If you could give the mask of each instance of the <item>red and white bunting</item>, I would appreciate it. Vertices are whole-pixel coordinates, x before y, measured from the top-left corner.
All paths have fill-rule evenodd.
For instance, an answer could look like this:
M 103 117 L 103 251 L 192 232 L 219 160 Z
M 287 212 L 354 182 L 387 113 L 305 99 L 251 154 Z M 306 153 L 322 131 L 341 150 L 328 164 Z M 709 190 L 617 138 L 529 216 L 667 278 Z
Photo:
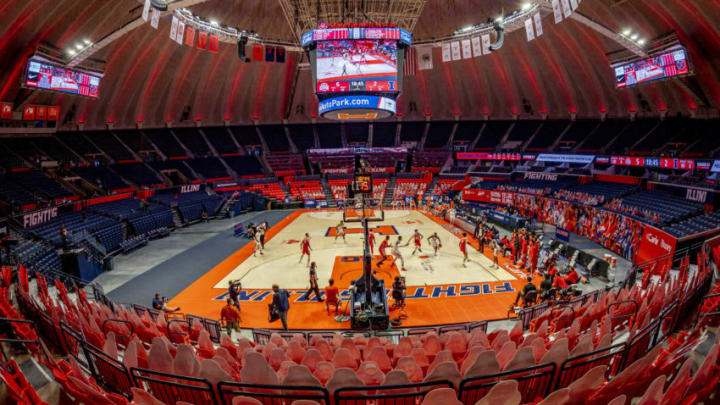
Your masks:
M 537 37 L 543 35 L 542 19 L 540 14 L 538 11 L 533 17 L 535 28 L 535 32 Z
M 442 46 L 442 58 L 443 62 L 447 62 L 451 61 L 451 56 L 450 43 L 443 43 Z
M 195 28 L 190 26 L 186 27 L 185 39 L 184 41 L 186 46 L 194 47 L 195 36 L 195 32 L 196 32 Z
M 529 18 L 524 21 L 526 32 L 527 41 L 533 41 L 535 37 L 534 32 L 533 23 L 532 19 Z
M 415 47 L 408 47 L 405 54 L 405 58 L 403 66 L 403 72 L 405 76 L 415 76 L 417 73 L 417 52 Z
M 464 59 L 468 59 L 472 58 L 472 52 L 471 43 L 470 39 L 464 39 L 461 41 L 462 49 L 462 58 Z

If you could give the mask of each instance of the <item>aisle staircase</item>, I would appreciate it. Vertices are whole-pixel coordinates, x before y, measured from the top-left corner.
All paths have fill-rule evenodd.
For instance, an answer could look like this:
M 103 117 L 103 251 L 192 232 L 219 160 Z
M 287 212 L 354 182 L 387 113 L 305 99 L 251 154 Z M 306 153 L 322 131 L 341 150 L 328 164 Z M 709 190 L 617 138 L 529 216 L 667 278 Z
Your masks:
M 328 207 L 333 208 L 337 207 L 337 203 L 332 192 L 332 191 L 326 178 L 323 178 L 321 181 L 323 193 L 324 193 L 326 197 L 326 201 L 328 202 Z
M 394 195 L 395 177 L 393 177 L 395 176 L 391 177 L 389 182 L 382 202 L 383 206 L 391 206 L 391 203 Z

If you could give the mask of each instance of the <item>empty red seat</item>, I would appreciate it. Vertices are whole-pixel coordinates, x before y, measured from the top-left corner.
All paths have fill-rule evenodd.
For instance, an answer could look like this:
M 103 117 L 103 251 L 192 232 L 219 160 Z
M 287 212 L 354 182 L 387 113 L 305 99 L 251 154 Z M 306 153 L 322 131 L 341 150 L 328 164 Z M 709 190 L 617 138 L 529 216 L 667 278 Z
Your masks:
M 535 365 L 535 358 L 531 347 L 524 347 L 517 351 L 512 359 L 503 369 L 503 371 L 507 371 L 518 370 L 526 368 Z
M 254 398 L 246 396 L 237 396 L 232 398 L 232 405 L 262 405 L 262 402 Z
M 448 388 L 436 388 L 425 395 L 420 405 L 461 405 L 461 402 L 457 398 L 457 394 L 454 389 Z
M 490 350 L 479 353 L 474 363 L 467 368 L 463 375 L 466 378 L 495 374 L 500 372 L 500 365 L 497 359 L 495 351 Z
M 200 363 L 196 356 L 192 347 L 188 345 L 180 344 L 177 349 L 177 353 L 173 361 L 173 369 L 175 374 L 184 376 L 197 377 L 200 373 Z
M 365 360 L 374 361 L 383 372 L 386 373 L 392 369 L 392 365 L 391 361 L 386 352 L 385 348 L 381 346 L 374 346 L 365 357 Z
M 452 382 L 456 390 L 459 386 L 460 382 L 462 378 L 455 362 L 453 361 L 447 361 L 439 364 L 435 367 L 430 372 L 424 379 L 425 382 L 440 381 L 446 380 Z
M 399 358 L 396 367 L 397 370 L 401 370 L 405 372 L 409 380 L 413 382 L 419 382 L 423 380 L 424 376 L 423 370 L 419 367 L 414 358 L 410 356 L 406 356 Z
M 282 385 L 287 386 L 322 386 L 321 382 L 311 373 L 308 367 L 301 365 L 295 365 L 290 367 L 287 375 L 282 381 Z
M 332 359 L 332 363 L 337 369 L 345 367 L 350 368 L 356 370 L 358 366 L 357 362 L 348 349 L 342 348 L 337 349 Z
M 241 381 L 247 383 L 273 385 L 277 385 L 278 381 L 276 373 L 269 365 L 265 359 L 260 353 L 250 352 L 245 355 L 243 367 L 241 371 Z
M 362 380 L 364 384 L 370 386 L 379 385 L 384 381 L 385 375 L 374 361 L 364 361 L 359 365 L 357 372 L 357 376 Z
M 317 349 L 313 348 L 309 348 L 305 353 L 305 355 L 302 360 L 300 364 L 306 365 L 312 371 L 314 371 L 319 363 L 325 360 L 322 355 Z
M 478 401 L 475 405 L 519 405 L 522 399 L 521 393 L 518 389 L 518 382 L 515 380 L 505 380 L 499 382 L 493 386 L 485 396 Z
M 204 359 L 200 361 L 200 371 L 199 376 L 204 379 L 210 382 L 214 386 L 223 381 L 231 381 L 233 380 L 232 376 L 221 367 L 218 362 L 212 359 Z
M 321 361 L 316 364 L 316 367 L 312 374 L 324 385 L 331 379 L 335 372 L 335 368 L 331 362 L 325 361 Z
M 359 378 L 353 369 L 347 368 L 337 368 L 332 378 L 328 381 L 326 385 L 326 389 L 333 395 L 337 389 L 344 387 L 363 386 L 363 381 L 359 379 Z

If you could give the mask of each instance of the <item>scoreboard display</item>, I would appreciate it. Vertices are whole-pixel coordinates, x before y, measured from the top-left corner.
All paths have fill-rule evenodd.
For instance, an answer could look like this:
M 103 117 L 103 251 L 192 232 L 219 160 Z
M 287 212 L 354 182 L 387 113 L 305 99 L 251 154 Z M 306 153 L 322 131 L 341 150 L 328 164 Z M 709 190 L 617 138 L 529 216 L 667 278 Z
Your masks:
M 682 170 L 695 170 L 695 160 L 691 159 L 673 158 L 646 157 L 632 156 L 611 156 L 609 159 L 609 163 L 613 165 L 635 167 L 643 167 L 667 169 Z
M 97 99 L 101 79 L 100 75 L 95 75 L 58 66 L 49 63 L 37 57 L 29 58 L 26 66 L 24 79 L 22 83 L 24 87 L 65 93 Z
M 670 50 L 647 59 L 637 61 L 630 63 L 613 65 L 616 81 L 616 87 L 619 88 L 641 84 L 661 79 L 686 75 L 690 73 L 687 57 L 687 51 L 681 47 L 677 47 L 676 49 Z
M 373 190 L 372 180 L 372 176 L 368 174 L 356 174 L 354 180 L 356 193 L 365 194 L 372 194 Z

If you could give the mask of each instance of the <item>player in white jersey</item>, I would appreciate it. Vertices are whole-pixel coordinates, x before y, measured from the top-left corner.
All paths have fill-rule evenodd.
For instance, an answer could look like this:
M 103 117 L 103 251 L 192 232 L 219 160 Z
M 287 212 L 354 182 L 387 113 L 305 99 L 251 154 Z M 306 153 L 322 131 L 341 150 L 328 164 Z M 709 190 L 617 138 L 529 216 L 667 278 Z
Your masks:
M 437 256 L 438 249 L 442 247 L 442 244 L 440 239 L 436 232 L 427 239 L 428 242 L 434 250 L 434 256 Z
M 336 229 L 336 233 L 334 241 L 334 243 L 337 241 L 338 237 L 342 237 L 344 243 L 346 243 L 345 234 L 345 229 L 344 222 L 342 221 L 334 228 Z
M 404 259 L 399 249 L 401 247 L 407 247 L 409 244 L 409 242 L 404 245 L 401 245 L 402 237 L 403 236 L 398 236 L 397 240 L 393 246 L 391 252 L 394 258 L 396 263 L 399 258 L 401 265 L 401 270 L 403 271 L 407 271 L 404 265 Z
M 263 251 L 263 247 L 261 237 L 261 233 L 262 233 L 259 229 L 258 231 L 255 235 L 254 240 L 255 243 L 253 255 L 254 257 L 259 251 L 260 255 L 264 255 Z

